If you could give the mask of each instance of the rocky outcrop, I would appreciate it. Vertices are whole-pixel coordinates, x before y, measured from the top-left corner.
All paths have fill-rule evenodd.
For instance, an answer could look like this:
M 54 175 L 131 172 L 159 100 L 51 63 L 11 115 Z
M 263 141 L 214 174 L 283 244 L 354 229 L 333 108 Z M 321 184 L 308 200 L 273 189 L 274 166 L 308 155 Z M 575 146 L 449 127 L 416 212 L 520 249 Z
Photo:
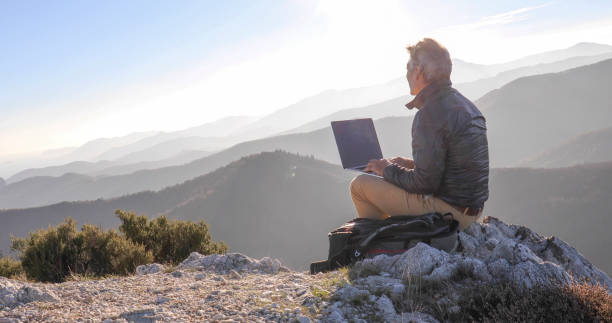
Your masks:
M 36 301 L 49 302 L 59 302 L 58 298 L 52 291 L 29 284 L 1 277 L 0 278 L 0 306 L 11 307 Z
M 266 257 L 257 260 L 239 253 L 230 253 L 222 255 L 213 254 L 213 255 L 204 256 L 196 252 L 192 252 L 189 257 L 182 262 L 178 267 L 180 269 L 196 269 L 200 270 L 213 271 L 217 273 L 226 274 L 233 271 L 237 273 L 243 272 L 276 274 L 280 271 L 285 272 L 291 271 L 286 267 L 282 266 L 281 262 L 277 259 Z
M 508 225 L 493 217 L 488 217 L 481 223 L 475 223 L 459 234 L 461 246 L 458 251 L 450 254 L 421 243 L 402 254 L 394 256 L 380 255 L 357 263 L 353 269 L 359 278 L 353 280 L 353 284 L 339 289 L 334 296 L 335 300 L 328 309 L 328 321 L 343 322 L 348 319 L 365 322 L 373 315 L 388 322 L 405 321 L 408 316 L 416 322 L 436 322 L 434 318 L 423 313 L 410 313 L 392 312 L 386 305 L 388 299 L 399 302 L 405 295 L 406 285 L 414 281 L 445 284 L 445 296 L 440 298 L 438 304 L 451 310 L 457 309 L 461 292 L 478 286 L 495 284 L 501 282 L 511 282 L 522 288 L 547 287 L 575 282 L 588 282 L 605 286 L 612 294 L 612 281 L 609 277 L 594 266 L 575 249 L 556 237 L 544 237 L 525 227 L 514 225 Z
M 0 322 L 59 321 L 80 321 L 131 322 L 174 321 L 197 322 L 207 321 L 288 322 L 438 322 L 440 310 L 450 313 L 462 313 L 462 297 L 469 295 L 477 288 L 492 286 L 499 282 L 510 282 L 522 290 L 583 281 L 604 286 L 611 295 L 612 281 L 573 248 L 555 237 L 544 237 L 522 226 L 509 225 L 489 216 L 481 223 L 475 223 L 459 234 L 460 245 L 456 252 L 446 253 L 421 242 L 403 254 L 394 256 L 381 255 L 360 261 L 350 268 L 316 275 L 288 270 L 276 259 L 268 258 L 256 259 L 237 253 L 205 256 L 194 252 L 171 271 L 158 263 L 138 266 L 136 275 L 98 280 L 73 281 L 59 284 L 28 283 L 0 277 Z M 410 303 L 429 297 L 428 303 Z M 443 321 L 462 321 L 458 320 L 439 319 Z

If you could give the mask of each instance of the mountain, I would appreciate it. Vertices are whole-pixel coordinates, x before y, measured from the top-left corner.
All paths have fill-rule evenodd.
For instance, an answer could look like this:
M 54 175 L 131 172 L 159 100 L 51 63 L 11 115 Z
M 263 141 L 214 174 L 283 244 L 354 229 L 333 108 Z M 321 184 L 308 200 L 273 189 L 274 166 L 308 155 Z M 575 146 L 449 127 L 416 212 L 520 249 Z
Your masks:
M 60 223 L 66 216 L 71 216 L 81 224 L 91 223 L 108 228 L 118 226 L 119 222 L 114 213 L 115 209 L 133 210 L 139 214 L 144 213 L 151 217 L 163 214 L 182 219 L 205 220 L 211 225 L 211 231 L 215 240 L 231 241 L 230 247 L 234 251 L 243 251 L 259 257 L 274 255 L 281 256 L 291 266 L 302 266 L 326 253 L 327 243 L 325 236 L 329 228 L 338 226 L 354 215 L 347 190 L 348 184 L 354 173 L 342 170 L 339 166 L 316 160 L 312 158 L 280 152 L 270 152 L 243 158 L 213 172 L 164 189 L 158 192 L 146 191 L 112 199 L 77 202 L 65 202 L 37 208 L 0 211 L 0 220 L 3 224 L 0 228 L 0 245 L 3 250 L 8 246 L 10 234 L 21 236 L 37 228 Z
M 9 162 L 0 163 L 0 174 L 4 174 L 8 177 L 25 170 L 29 168 L 40 168 L 60 165 L 77 161 L 86 161 L 105 151 L 114 147 L 125 145 L 135 142 L 143 138 L 153 135 L 158 132 L 150 131 L 152 132 L 141 132 L 133 133 L 123 136 L 108 138 L 101 138 L 90 141 L 76 148 L 62 148 L 58 150 L 52 150 L 43 152 L 39 154 L 30 154 L 26 157 L 13 159 Z M 61 152 L 67 152 L 67 154 L 61 154 Z
M 197 150 L 184 150 L 171 157 L 155 161 L 149 161 L 126 164 L 122 164 L 108 167 L 98 170 L 85 173 L 83 174 L 96 177 L 104 177 L 129 174 L 140 170 L 155 169 L 172 166 L 182 165 L 204 157 L 210 155 L 210 152 Z
M 319 159 L 339 164 L 339 157 L 330 126 L 326 128 L 307 133 L 278 136 L 241 143 L 225 150 L 180 166 L 172 166 L 148 170 L 140 170 L 130 174 L 94 178 L 90 176 L 72 173 L 57 177 L 33 177 L 11 184 L 0 190 L 0 208 L 7 209 L 40 206 L 65 201 L 89 200 L 99 198 L 109 198 L 146 190 L 157 190 L 207 173 L 232 161 L 250 154 L 280 149 L 295 153 L 314 156 Z M 385 156 L 405 155 L 410 152 L 411 134 L 411 118 L 385 118 L 375 122 L 382 150 Z
M 565 141 L 587 132 L 612 126 L 612 111 L 609 106 L 612 101 L 612 93 L 609 89 L 612 82 L 612 60 L 607 60 L 594 64 L 580 67 L 557 73 L 532 76 L 521 78 L 487 94 L 475 102 L 487 120 L 490 157 L 492 166 L 497 167 L 514 166 L 523 160 L 559 145 Z
M 252 122 L 254 117 L 227 117 L 219 120 L 183 130 L 171 132 L 161 132 L 154 136 L 148 137 L 130 144 L 112 148 L 96 156 L 93 160 L 117 160 L 133 154 L 151 149 L 155 150 L 155 145 L 162 145 L 160 149 L 164 151 L 164 143 L 168 143 L 166 147 L 174 140 L 191 137 L 201 137 L 200 143 L 198 147 L 199 150 L 207 150 L 209 151 L 222 149 L 236 143 L 238 139 L 226 138 L 232 133 Z M 133 158 L 139 161 L 150 161 L 155 159 L 148 159 L 144 156 L 139 158 Z
M 332 121 L 341 120 L 345 120 L 361 118 L 368 118 L 377 119 L 394 116 L 410 116 L 415 114 L 415 110 L 409 110 L 403 106 L 410 101 L 410 97 L 406 95 L 396 98 L 371 105 L 363 107 L 342 110 L 312 121 L 287 131 L 281 134 L 299 133 L 308 132 L 323 128 L 328 127 Z
M 94 163 L 83 161 L 78 161 L 58 166 L 51 166 L 39 168 L 30 168 L 17 173 L 7 179 L 7 183 L 15 183 L 30 177 L 45 176 L 52 176 L 57 177 L 71 172 L 85 174 L 109 167 L 117 164 L 116 162 L 106 161 L 99 161 Z
M 4 187 L 5 185 L 6 187 L 6 181 L 4 179 L 0 177 L 0 188 Z
M 260 138 L 276 134 L 299 126 L 305 123 L 341 110 L 366 106 L 386 100 L 409 92 L 409 88 L 407 82 L 400 82 L 394 80 L 387 83 L 364 87 L 341 90 L 329 90 L 302 100 L 296 103 L 276 111 L 254 122 L 235 134 L 244 138 Z
M 612 162 L 578 165 L 573 167 L 549 169 L 517 168 L 492 169 L 490 177 L 490 199 L 485 204 L 484 214 L 497 217 L 507 222 L 525 225 L 545 235 L 555 235 L 571 244 L 602 270 L 612 274 L 612 260 L 609 256 L 609 248 L 612 244 L 612 238 L 607 229 L 612 223 L 611 211 L 612 207 Z
M 586 42 L 583 42 L 564 49 L 554 50 L 528 56 L 508 62 L 499 64 L 494 64 L 487 66 L 490 73 L 496 74 L 505 71 L 522 67 L 548 63 L 565 60 L 574 57 L 599 55 L 612 52 L 612 46 L 606 44 L 602 44 Z
M 590 56 L 581 56 L 569 58 L 564 60 L 551 63 L 540 64 L 527 66 L 513 69 L 502 72 L 492 77 L 482 78 L 472 82 L 455 84 L 455 86 L 460 92 L 471 100 L 475 100 L 492 90 L 497 89 L 510 82 L 519 78 L 534 75 L 559 72 L 569 69 L 581 66 L 588 65 L 612 58 L 612 51 L 605 54 Z
M 565 142 L 554 148 L 541 153 L 536 156 L 522 162 L 520 166 L 535 167 L 564 167 L 583 164 L 599 162 L 612 161 L 612 127 L 585 133 Z
M 91 223 L 108 228 L 119 225 L 113 211 L 119 208 L 154 217 L 163 214 L 182 219 L 205 219 L 210 225 L 214 239 L 226 241 L 233 252 L 244 252 L 257 257 L 270 256 L 278 257 L 294 268 L 302 268 L 314 259 L 325 257 L 328 244 L 326 233 L 356 215 L 348 191 L 349 180 L 357 173 L 342 170 L 339 166 L 302 156 L 281 152 L 267 152 L 243 158 L 213 172 L 155 192 L 145 191 L 116 198 L 76 202 L 64 202 L 43 207 L 0 211 L 0 220 L 3 224 L 0 228 L 0 245 L 5 251 L 9 243 L 9 234 L 21 236 L 39 227 L 62 222 L 69 215 L 80 223 Z M 608 256 L 607 248 L 612 242 L 612 236 L 605 231 L 612 223 L 609 211 L 612 207 L 612 162 L 557 169 L 512 168 L 492 169 L 490 177 L 490 199 L 486 202 L 484 215 L 497 217 L 508 223 L 524 225 L 546 235 L 554 235 L 573 245 L 592 262 L 607 273 L 612 272 L 612 260 Z
M 195 150 L 203 151 L 204 147 L 208 147 L 209 139 L 197 136 L 189 136 L 187 137 L 182 137 L 165 141 L 145 149 L 127 154 L 120 158 L 116 159 L 116 162 L 125 164 L 130 163 L 135 163 L 153 161 L 165 159 L 172 157 L 184 151 Z

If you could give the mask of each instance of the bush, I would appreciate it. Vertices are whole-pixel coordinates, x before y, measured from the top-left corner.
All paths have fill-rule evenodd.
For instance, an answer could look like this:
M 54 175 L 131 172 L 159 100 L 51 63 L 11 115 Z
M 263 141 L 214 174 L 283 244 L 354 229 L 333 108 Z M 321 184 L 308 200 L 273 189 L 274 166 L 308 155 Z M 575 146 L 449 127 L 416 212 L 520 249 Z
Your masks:
M 21 265 L 28 278 L 48 282 L 60 282 L 65 281 L 67 276 L 74 274 L 92 275 L 123 274 L 132 273 L 138 265 L 149 263 L 153 261 L 153 255 L 141 245 L 130 241 L 113 230 L 105 231 L 98 227 L 86 224 L 81 231 L 77 231 L 75 221 L 68 217 L 64 222 L 56 227 L 49 226 L 47 230 L 41 229 L 35 232 L 30 232 L 26 238 L 18 238 L 12 237 L 12 248 L 20 253 Z
M 0 253 L 0 276 L 8 278 L 11 278 L 20 275 L 23 271 L 20 262 L 12 258 L 8 257 L 2 257 Z
M 148 250 L 152 252 L 156 262 L 176 264 L 188 257 L 191 252 L 198 252 L 205 255 L 212 254 L 220 254 L 228 252 L 228 246 L 223 242 L 220 243 L 213 240 L 209 231 L 209 227 L 207 223 L 203 221 L 195 223 L 190 221 L 168 220 L 165 216 L 161 216 L 149 221 L 145 215 L 139 216 L 132 212 L 128 212 L 121 210 L 116 210 L 115 213 L 118 216 L 122 223 L 119 228 L 126 238 L 137 244 L 142 244 Z
M 461 320 L 484 322 L 498 322 L 502 321 L 525 322 L 612 322 L 612 297 L 605 288 L 599 285 L 593 285 L 586 283 L 572 283 L 568 285 L 549 287 L 539 287 L 528 289 L 522 289 L 513 284 L 506 283 L 493 286 L 480 286 L 464 294 L 460 303 L 461 309 Z

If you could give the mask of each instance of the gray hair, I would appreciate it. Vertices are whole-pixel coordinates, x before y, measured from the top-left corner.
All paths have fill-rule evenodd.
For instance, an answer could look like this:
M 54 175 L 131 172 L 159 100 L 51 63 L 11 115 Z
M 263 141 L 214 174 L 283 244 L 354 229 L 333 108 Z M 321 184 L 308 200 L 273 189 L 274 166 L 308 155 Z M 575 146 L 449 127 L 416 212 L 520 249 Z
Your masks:
M 411 58 L 408 65 L 408 69 L 411 70 L 416 66 L 423 71 L 426 81 L 431 82 L 441 79 L 450 79 L 450 75 L 452 70 L 452 62 L 448 50 L 443 46 L 439 44 L 436 40 L 429 38 L 425 38 L 414 45 L 407 46 L 406 48 L 410 54 Z

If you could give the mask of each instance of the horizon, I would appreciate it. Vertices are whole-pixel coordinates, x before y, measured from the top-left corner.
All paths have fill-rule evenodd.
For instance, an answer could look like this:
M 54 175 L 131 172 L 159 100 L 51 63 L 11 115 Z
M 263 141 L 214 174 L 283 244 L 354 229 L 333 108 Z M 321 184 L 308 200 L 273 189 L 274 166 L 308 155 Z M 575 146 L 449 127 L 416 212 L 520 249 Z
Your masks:
M 308 97 L 332 89 L 338 90 L 384 83 L 402 76 L 408 57 L 405 46 L 425 37 L 432 37 L 448 48 L 453 58 L 476 64 L 492 64 L 506 62 L 537 53 L 570 47 L 578 43 L 589 42 L 612 45 L 612 5 L 603 1 L 583 5 L 579 2 L 514 2 L 442 4 L 434 1 L 419 14 L 414 14 L 409 2 L 393 1 L 377 6 L 362 2 L 323 1 L 312 2 L 295 0 L 285 3 L 261 2 L 256 5 L 247 1 L 224 3 L 185 2 L 170 5 L 163 2 L 112 2 L 83 5 L 76 2 L 57 3 L 5 3 L 1 5 L 2 38 L 12 47 L 1 54 L 0 67 L 8 76 L 0 86 L 7 91 L 0 96 L 0 105 L 4 114 L 0 139 L 1 161 L 51 150 L 78 146 L 94 139 L 118 137 L 137 132 L 174 131 L 200 125 L 231 116 L 263 116 Z

